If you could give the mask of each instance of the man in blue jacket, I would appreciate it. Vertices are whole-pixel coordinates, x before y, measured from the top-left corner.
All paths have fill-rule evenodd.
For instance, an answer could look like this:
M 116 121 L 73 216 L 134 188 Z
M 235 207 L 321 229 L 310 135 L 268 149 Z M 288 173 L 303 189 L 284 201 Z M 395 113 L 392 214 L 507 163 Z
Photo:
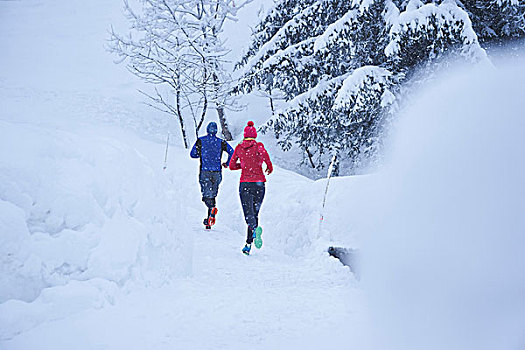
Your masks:
M 215 216 L 218 211 L 216 207 L 216 198 L 219 186 L 222 180 L 221 166 L 227 168 L 234 151 L 232 147 L 225 141 L 217 137 L 217 124 L 214 122 L 210 122 L 207 127 L 207 135 L 199 138 L 194 145 L 190 153 L 191 158 L 200 158 L 200 166 L 199 181 L 201 188 L 202 200 L 208 208 L 208 215 L 203 222 L 207 229 L 211 229 L 211 227 L 215 222 Z M 222 152 L 228 152 L 228 158 L 226 162 L 221 164 Z

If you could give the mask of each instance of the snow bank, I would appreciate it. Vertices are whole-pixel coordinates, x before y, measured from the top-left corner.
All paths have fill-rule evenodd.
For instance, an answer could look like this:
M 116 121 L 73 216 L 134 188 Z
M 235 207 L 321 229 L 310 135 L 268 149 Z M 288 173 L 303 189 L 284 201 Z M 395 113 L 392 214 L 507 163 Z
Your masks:
M 353 200 L 365 203 L 372 202 L 377 204 L 374 211 L 360 211 L 356 215 L 375 220 L 363 250 L 364 284 L 369 295 L 374 337 L 378 340 L 372 349 L 478 349 L 522 349 L 525 345 L 525 261 L 522 256 L 525 245 L 525 185 L 524 142 L 525 124 L 522 105 L 525 76 L 525 59 L 516 66 L 495 70 L 479 68 L 454 71 L 421 95 L 409 109 L 404 112 L 395 132 L 388 166 L 374 178 L 368 198 L 358 197 Z
M 18 300 L 10 300 L 4 303 L 0 304 L 0 323 L 2 326 L 0 330 L 0 340 L 4 340 L 9 339 L 16 335 L 31 329 L 43 323 L 53 321 L 70 316 L 72 314 L 88 309 L 100 309 L 107 305 L 114 305 L 115 295 L 118 295 L 118 287 L 113 283 L 103 279 L 93 279 L 85 282 L 76 281 L 72 281 L 66 285 L 45 289 L 37 300 L 32 303 L 28 303 Z
M 53 319 L 63 312 L 51 305 L 39 307 L 34 305 L 52 303 L 47 295 L 53 295 L 55 288 L 80 289 L 79 285 L 86 283 L 86 293 L 72 293 L 85 302 L 75 301 L 75 305 L 93 305 L 92 280 L 103 280 L 96 287 L 102 290 L 134 283 L 160 285 L 177 276 L 184 276 L 191 272 L 192 239 L 186 228 L 184 204 L 186 196 L 180 187 L 175 185 L 174 174 L 164 174 L 161 167 L 162 146 L 141 139 L 116 127 L 79 125 L 75 129 L 62 126 L 30 124 L 2 120 L 0 130 L 0 290 L 1 338 L 13 336 L 8 325 L 17 325 L 23 319 L 35 322 L 42 318 Z M 57 290 L 56 295 L 65 294 Z

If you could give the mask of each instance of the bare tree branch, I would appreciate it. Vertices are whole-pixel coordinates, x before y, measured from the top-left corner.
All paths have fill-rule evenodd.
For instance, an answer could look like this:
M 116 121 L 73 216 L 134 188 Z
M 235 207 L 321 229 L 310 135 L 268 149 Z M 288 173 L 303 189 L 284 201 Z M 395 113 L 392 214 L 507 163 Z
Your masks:
M 254 0 L 236 0 L 237 4 L 232 0 L 139 0 L 143 7 L 136 11 L 130 6 L 129 1 L 124 0 L 124 10 L 126 18 L 130 21 L 130 32 L 125 36 L 119 35 L 111 26 L 108 50 L 116 56 L 115 63 L 126 63 L 127 69 L 133 74 L 149 84 L 168 87 L 166 91 L 172 98 L 167 99 L 155 86 L 155 95 L 142 92 L 149 100 L 148 105 L 160 111 L 174 116 L 179 120 L 185 146 L 187 142 L 184 125 L 183 111 L 187 110 L 194 122 L 196 137 L 205 120 L 211 102 L 217 110 L 225 135 L 229 133 L 224 111 L 236 109 L 235 102 L 230 93 L 233 81 L 223 68 L 226 62 L 224 58 L 229 52 L 218 37 L 226 20 L 232 19 L 239 9 Z

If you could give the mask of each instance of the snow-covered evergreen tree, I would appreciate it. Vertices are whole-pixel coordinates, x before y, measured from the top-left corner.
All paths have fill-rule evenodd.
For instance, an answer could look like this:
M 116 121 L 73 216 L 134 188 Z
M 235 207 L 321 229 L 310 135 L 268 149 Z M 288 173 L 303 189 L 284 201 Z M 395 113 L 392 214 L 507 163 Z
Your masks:
M 252 36 L 253 40 L 251 46 L 238 64 L 238 66 L 246 64 L 251 57 L 256 55 L 260 48 L 264 45 L 291 19 L 304 8 L 315 2 L 315 0 L 305 0 L 301 1 L 293 0 L 282 0 L 276 4 L 276 6 L 271 11 L 257 26 Z
M 295 142 L 305 153 L 304 161 L 312 167 L 321 168 L 328 163 L 334 153 L 339 155 L 338 164 L 342 164 L 346 169 L 354 169 L 358 167 L 363 159 L 374 153 L 378 144 L 376 141 L 384 119 L 380 117 L 388 111 L 388 107 L 395 102 L 395 97 L 392 91 L 394 87 L 394 78 L 391 72 L 386 69 L 375 66 L 364 66 L 355 70 L 350 74 L 345 74 L 328 81 L 324 81 L 314 88 L 291 101 L 291 107 L 269 122 L 279 140 L 279 144 L 286 150 L 290 149 Z
M 383 52 L 387 44 L 387 26 L 384 14 L 391 10 L 391 2 L 377 1 L 359 3 L 355 2 L 346 13 L 328 26 L 321 35 L 305 40 L 309 54 L 299 58 L 303 64 L 303 76 L 298 79 L 293 76 L 298 71 L 283 68 L 283 62 L 292 61 L 297 54 L 302 55 L 301 51 L 293 52 L 294 47 L 287 49 L 291 54 L 286 57 L 286 51 L 274 57 L 282 60 L 269 61 L 268 72 L 279 72 L 275 87 L 290 93 L 287 89 L 290 81 L 296 81 L 315 87 L 306 89 L 291 101 L 289 108 L 272 121 L 273 128 L 284 149 L 289 149 L 295 142 L 305 153 L 304 161 L 312 167 L 321 168 L 327 164 L 333 153 L 339 154 L 339 161 L 345 163 L 346 168 L 356 168 L 363 155 L 372 149 L 370 140 L 374 139 L 380 123 L 378 117 L 394 99 L 381 103 L 381 97 L 385 92 L 390 98 L 394 95 L 389 91 L 393 75 L 379 65 L 384 65 L 386 58 Z M 370 101 L 373 95 L 377 101 L 354 108 L 347 105 L 345 99 L 356 101 Z
M 425 4 L 419 0 L 402 1 L 386 0 L 319 0 L 308 2 L 308 6 L 296 6 L 283 17 L 272 14 L 262 22 L 273 29 L 273 35 L 263 43 L 260 38 L 268 38 L 270 32 L 258 37 L 241 63 L 244 71 L 237 91 L 247 92 L 257 89 L 269 91 L 276 89 L 281 90 L 289 101 L 289 107 L 271 119 L 266 129 L 272 129 L 284 150 L 292 148 L 294 144 L 304 151 L 304 163 L 319 169 L 325 166 L 333 153 L 337 153 L 346 173 L 355 172 L 364 159 L 370 158 L 380 145 L 380 130 L 396 101 L 396 94 L 401 83 L 421 66 L 436 63 L 441 56 L 453 53 L 469 61 L 486 59 L 485 52 L 480 46 L 467 12 L 452 0 Z M 283 0 L 279 5 L 291 3 Z
M 411 0 L 407 5 L 406 9 L 396 17 L 391 19 L 391 24 L 389 36 L 390 42 L 385 50 L 394 71 L 399 72 L 407 72 L 422 64 L 430 64 L 445 54 L 457 54 L 469 60 L 482 59 L 485 55 L 479 44 L 477 36 L 473 29 L 468 14 L 453 2 L 444 2 L 439 5 L 432 3 L 424 4 L 419 0 Z
M 500 42 L 511 39 L 517 39 L 525 36 L 525 0 L 461 0 L 461 3 L 469 14 L 472 21 L 474 29 L 482 42 Z
M 243 78 L 238 87 L 246 92 L 256 88 L 268 91 L 276 88 L 284 92 L 287 98 L 291 99 L 315 86 L 324 73 L 316 68 L 324 68 L 311 58 L 314 47 L 314 38 L 322 34 L 328 26 L 346 13 L 351 7 L 351 2 L 344 0 L 319 0 L 310 2 L 310 6 L 305 6 L 308 1 L 304 3 L 299 1 L 300 5 L 296 5 L 291 12 L 295 15 L 283 24 L 282 16 L 274 16 L 273 12 L 262 22 L 272 28 L 282 25 L 267 42 L 259 46 L 259 50 L 253 51 L 256 46 L 252 46 L 248 53 L 240 63 L 244 65 Z M 276 10 L 286 4 L 293 4 L 293 1 L 285 0 L 277 6 Z M 267 35 L 267 32 L 261 32 Z

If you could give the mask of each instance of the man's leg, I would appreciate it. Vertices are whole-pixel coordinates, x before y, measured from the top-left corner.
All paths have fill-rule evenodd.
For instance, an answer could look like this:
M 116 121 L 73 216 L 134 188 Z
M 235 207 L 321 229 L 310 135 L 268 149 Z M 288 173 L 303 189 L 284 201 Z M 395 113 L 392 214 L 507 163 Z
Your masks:
M 215 199 L 212 195 L 213 184 L 212 181 L 212 176 L 211 172 L 205 171 L 201 171 L 199 175 L 199 181 L 201 189 L 202 200 L 208 209 L 208 213 L 203 223 L 205 225 L 209 228 L 208 219 L 210 216 L 212 210 L 215 206 Z
M 209 198 L 203 197 L 202 200 L 208 208 L 210 210 L 217 205 L 216 204 L 215 198 Z
M 201 171 L 199 175 L 199 183 L 201 188 L 202 200 L 208 207 L 208 202 L 207 199 L 211 198 L 212 182 L 210 176 L 210 172 L 205 171 Z
M 209 176 L 211 187 L 208 195 L 209 197 L 208 204 L 209 202 L 208 209 L 208 225 L 213 226 L 215 223 L 215 217 L 218 211 L 216 207 L 216 197 L 218 193 L 218 189 L 219 185 L 222 180 L 222 176 L 221 172 L 209 172 Z
M 210 209 L 216 206 L 216 201 L 215 199 L 218 193 L 218 189 L 219 185 L 222 180 L 222 176 L 220 172 L 209 171 L 205 172 L 201 172 L 199 176 L 199 181 L 201 186 L 202 200 Z
M 218 194 L 218 192 L 219 186 L 222 180 L 222 176 L 221 172 L 210 172 L 209 176 L 210 182 L 210 186 L 209 193 L 206 195 L 210 198 L 213 199 L 212 204 L 213 202 L 213 206 L 212 208 L 216 206 L 216 198 Z
M 218 194 L 219 186 L 222 181 L 222 173 L 220 172 L 211 172 L 210 176 L 211 182 L 210 197 L 215 198 Z

